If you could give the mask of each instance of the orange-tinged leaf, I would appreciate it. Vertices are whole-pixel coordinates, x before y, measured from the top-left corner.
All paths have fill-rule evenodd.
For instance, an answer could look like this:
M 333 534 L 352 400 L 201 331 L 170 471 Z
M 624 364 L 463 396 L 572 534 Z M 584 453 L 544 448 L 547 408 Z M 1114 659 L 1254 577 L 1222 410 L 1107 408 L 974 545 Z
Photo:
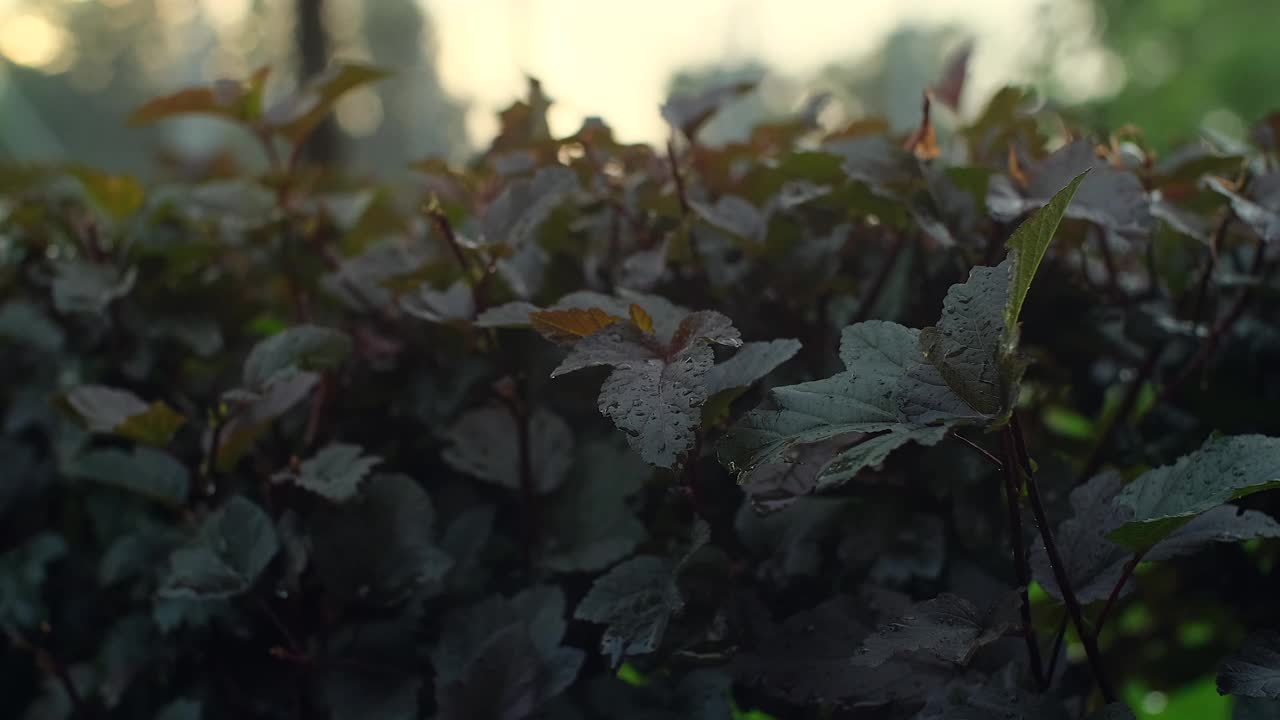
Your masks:
M 68 172 L 79 181 L 93 202 L 115 220 L 122 220 L 137 211 L 142 205 L 145 198 L 145 191 L 140 181 L 128 176 L 118 176 L 87 168 L 73 168 Z
M 936 134 L 931 124 L 924 128 L 924 132 L 911 149 L 912 153 L 920 160 L 932 160 L 938 158 L 941 153 L 940 149 L 937 143 Z
M 941 153 L 937 144 L 936 135 L 931 120 L 930 112 L 931 104 L 930 94 L 926 92 L 923 97 L 921 122 L 917 129 L 912 133 L 904 144 L 904 148 L 921 160 L 932 160 L 937 158 Z
M 276 102 L 263 118 L 268 127 L 295 144 L 302 142 L 333 108 L 341 97 L 351 90 L 388 77 L 390 72 L 373 66 L 353 63 L 335 64 L 301 88 Z
M 151 445 L 162 446 L 168 443 L 180 427 L 186 422 L 186 418 L 161 401 L 157 401 L 148 406 L 147 411 L 129 417 L 114 429 L 115 434 Z
M 209 86 L 187 88 L 148 101 L 133 111 L 128 120 L 129 126 L 139 126 L 182 115 L 201 114 L 220 116 L 233 121 L 246 121 L 256 119 L 262 112 L 262 100 L 269 69 L 264 66 L 255 71 L 245 83 L 233 80 L 220 80 Z
M 139 107 L 128 117 L 129 126 L 138 126 L 180 115 L 199 114 L 229 115 L 227 108 L 220 107 L 216 96 L 209 87 L 186 89 L 150 100 Z
M 632 322 L 640 329 L 645 332 L 652 334 L 654 330 L 653 321 L 651 317 L 645 309 L 637 304 L 632 303 L 629 308 L 629 311 Z
M 597 308 L 583 308 L 569 308 L 561 310 L 549 310 L 534 312 L 529 315 L 532 327 L 550 341 L 563 343 L 572 342 L 592 334 L 604 327 L 624 320 Z
M 1012 144 L 1010 144 L 1008 154 L 1007 168 L 1010 176 L 1018 185 L 1025 188 L 1029 186 L 1029 181 L 1021 169 L 1016 152 Z

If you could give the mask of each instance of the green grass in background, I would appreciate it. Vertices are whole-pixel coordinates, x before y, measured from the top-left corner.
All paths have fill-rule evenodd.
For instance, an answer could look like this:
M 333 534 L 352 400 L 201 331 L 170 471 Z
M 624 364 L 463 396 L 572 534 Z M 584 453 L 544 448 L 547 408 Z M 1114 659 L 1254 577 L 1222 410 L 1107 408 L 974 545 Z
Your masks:
M 1176 691 L 1165 693 L 1151 690 L 1140 684 L 1132 683 L 1124 687 L 1124 698 L 1140 720 L 1230 720 L 1233 698 L 1219 695 L 1216 688 L 1216 678 L 1212 675 L 1208 675 Z

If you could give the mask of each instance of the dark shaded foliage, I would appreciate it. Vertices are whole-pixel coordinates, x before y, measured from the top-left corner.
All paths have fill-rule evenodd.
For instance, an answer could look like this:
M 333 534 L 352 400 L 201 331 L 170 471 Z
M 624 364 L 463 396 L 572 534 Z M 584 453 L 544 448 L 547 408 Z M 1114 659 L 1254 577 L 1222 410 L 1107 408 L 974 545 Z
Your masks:
M 563 139 L 548 133 L 540 86 L 504 114 L 500 138 L 466 168 L 418 162 L 423 188 L 384 188 L 298 165 L 298 148 L 345 91 L 384 76 L 375 68 L 339 65 L 296 92 L 267 100 L 267 73 L 159 98 L 132 116 L 140 125 L 197 112 L 240 124 L 261 140 L 272 167 L 264 176 L 153 186 L 80 168 L 11 169 L 0 204 L 0 364 L 5 375 L 0 478 L 0 621 L 9 643 L 0 661 L 0 716 L 26 718 L 727 718 L 746 707 L 788 718 L 1132 718 L 1113 690 L 1131 678 L 1162 688 L 1219 669 L 1220 690 L 1242 696 L 1237 717 L 1270 716 L 1277 690 L 1275 507 L 1280 454 L 1274 147 L 1225 156 L 1206 143 L 1164 159 L 1124 136 L 1087 135 L 1006 89 L 973 122 L 940 139 L 928 117 L 906 138 L 867 118 L 833 130 L 816 123 L 815 106 L 721 148 L 699 143 L 699 129 L 751 83 L 671 100 L 661 111 L 673 127 L 669 147 L 621 145 L 598 119 Z M 1221 628 L 1196 654 L 1143 653 L 1194 621 Z M 945 108 L 958 105 L 964 59 L 933 90 Z M 1115 617 L 1140 604 L 1156 620 L 1122 633 Z M 1053 639 L 1067 628 L 1082 651 L 1065 660 Z

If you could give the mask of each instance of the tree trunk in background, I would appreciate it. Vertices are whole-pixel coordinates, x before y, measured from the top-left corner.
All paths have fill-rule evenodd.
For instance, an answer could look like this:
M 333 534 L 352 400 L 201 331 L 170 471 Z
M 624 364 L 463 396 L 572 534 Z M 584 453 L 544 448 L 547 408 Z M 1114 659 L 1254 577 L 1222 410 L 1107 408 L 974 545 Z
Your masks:
M 305 82 L 324 71 L 329 62 L 329 43 L 323 20 L 324 0 L 297 0 L 296 7 L 296 37 L 299 67 L 299 81 Z M 340 149 L 340 135 L 331 115 L 325 119 L 311 134 L 303 149 L 303 160 L 316 164 L 328 165 L 337 162 Z

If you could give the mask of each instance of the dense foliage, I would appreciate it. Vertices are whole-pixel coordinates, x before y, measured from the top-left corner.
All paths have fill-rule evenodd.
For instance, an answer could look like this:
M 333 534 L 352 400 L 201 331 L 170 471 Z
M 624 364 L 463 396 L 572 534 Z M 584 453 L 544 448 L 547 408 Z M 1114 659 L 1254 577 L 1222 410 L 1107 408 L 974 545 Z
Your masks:
M 872 118 L 823 130 L 818 97 L 789 120 L 755 128 L 748 141 L 714 148 L 698 143 L 699 127 L 751 84 L 673 98 L 662 108 L 673 136 L 666 148 L 618 144 L 598 119 L 564 139 L 549 135 L 540 88 L 502 114 L 501 136 L 465 170 L 423 160 L 412 186 L 363 183 L 300 162 L 305 139 L 343 93 L 383 74 L 349 64 L 268 102 L 266 72 L 156 99 L 132 115 L 138 125 L 190 113 L 221 115 L 260 141 L 271 167 L 262 177 L 231 177 L 210 165 L 202 178 L 152 186 L 85 168 L 8 168 L 2 178 L 3 253 L 0 619 L 9 642 L 0 660 L 0 716 L 28 718 L 614 718 L 845 717 L 899 719 L 1132 717 L 1119 692 L 1134 683 L 1167 689 L 1214 672 L 1238 719 L 1280 715 L 1276 497 L 1263 491 L 1280 485 L 1280 323 L 1273 280 L 1280 221 L 1277 122 L 1259 124 L 1250 145 L 1203 141 L 1159 158 L 1136 135 L 1086 136 L 1015 88 L 999 92 L 972 122 L 950 119 L 964 80 L 959 66 L 926 95 L 919 129 L 903 139 Z

